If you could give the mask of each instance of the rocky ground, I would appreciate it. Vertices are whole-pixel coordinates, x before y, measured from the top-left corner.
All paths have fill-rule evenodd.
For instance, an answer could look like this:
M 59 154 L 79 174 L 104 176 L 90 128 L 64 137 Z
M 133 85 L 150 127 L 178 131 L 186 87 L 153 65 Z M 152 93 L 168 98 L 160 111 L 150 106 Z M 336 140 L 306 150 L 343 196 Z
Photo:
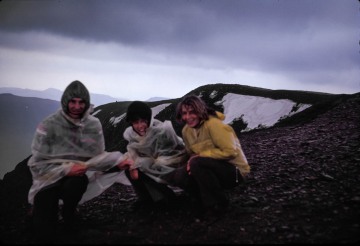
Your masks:
M 171 206 L 150 210 L 134 210 L 132 206 L 136 200 L 132 187 L 116 184 L 98 197 L 80 206 L 79 210 L 81 217 L 81 230 L 76 237 L 69 237 L 62 232 L 60 220 L 58 236 L 54 243 L 97 244 L 231 244 L 310 243 L 359 243 L 360 235 L 360 115 L 360 95 L 343 103 L 307 123 L 269 129 L 241 134 L 240 139 L 252 169 L 246 183 L 228 192 L 231 202 L 229 211 L 218 217 L 197 218 L 186 196 L 180 192 L 177 203 Z M 12 172 L 7 174 L 1 184 L 1 214 L 0 221 L 1 242 L 7 244 L 31 244 L 31 224 L 26 215 L 28 208 L 26 197 L 31 180 L 25 160 Z

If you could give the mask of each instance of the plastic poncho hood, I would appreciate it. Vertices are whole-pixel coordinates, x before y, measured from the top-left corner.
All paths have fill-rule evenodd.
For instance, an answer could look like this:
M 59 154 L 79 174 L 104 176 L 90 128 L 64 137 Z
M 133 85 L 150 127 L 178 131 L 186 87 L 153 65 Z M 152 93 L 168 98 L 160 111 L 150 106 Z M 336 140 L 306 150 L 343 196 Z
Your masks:
M 67 114 L 69 114 L 68 105 L 69 101 L 73 98 L 80 98 L 84 100 L 86 105 L 85 108 L 84 112 L 85 112 L 89 109 L 90 105 L 90 96 L 89 92 L 85 86 L 84 84 L 77 80 L 72 82 L 66 87 L 61 99 L 61 104 L 63 111 Z

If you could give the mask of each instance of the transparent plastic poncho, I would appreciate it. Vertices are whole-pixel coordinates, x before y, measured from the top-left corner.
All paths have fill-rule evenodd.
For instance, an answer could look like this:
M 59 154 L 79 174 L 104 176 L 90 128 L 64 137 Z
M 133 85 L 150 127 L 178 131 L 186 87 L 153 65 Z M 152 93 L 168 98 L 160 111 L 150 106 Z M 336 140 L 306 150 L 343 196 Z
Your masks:
M 101 177 L 102 172 L 107 170 L 115 166 L 124 159 L 124 155 L 120 152 L 105 152 L 104 138 L 100 121 L 88 113 L 92 110 L 90 108 L 80 122 L 75 122 L 61 110 L 49 116 L 39 124 L 36 130 L 32 144 L 32 157 L 28 160 L 28 165 L 32 174 L 33 182 L 29 192 L 28 199 L 29 203 L 32 204 L 35 196 L 42 188 L 56 182 L 68 174 L 74 163 L 82 163 L 88 167 L 87 174 L 90 182 L 89 185 L 91 188 L 91 182 L 97 185 L 95 191 L 91 191 L 82 202 L 88 200 L 104 191 L 110 185 L 104 186 L 100 186 L 97 177 Z M 108 183 L 119 182 L 115 176 L 119 174 L 111 174 L 112 179 L 108 180 L 102 177 Z
M 185 164 L 187 159 L 187 154 L 182 139 L 176 134 L 170 121 L 166 121 L 162 122 L 153 118 L 150 126 L 147 130 L 145 136 L 140 136 L 134 131 L 132 127 L 128 127 L 123 134 L 125 139 L 129 142 L 127 146 L 127 151 L 126 155 L 130 158 L 134 160 L 134 164 L 130 169 L 138 168 L 138 169 L 151 178 L 160 183 L 166 183 L 161 177 L 175 170 L 176 168 Z

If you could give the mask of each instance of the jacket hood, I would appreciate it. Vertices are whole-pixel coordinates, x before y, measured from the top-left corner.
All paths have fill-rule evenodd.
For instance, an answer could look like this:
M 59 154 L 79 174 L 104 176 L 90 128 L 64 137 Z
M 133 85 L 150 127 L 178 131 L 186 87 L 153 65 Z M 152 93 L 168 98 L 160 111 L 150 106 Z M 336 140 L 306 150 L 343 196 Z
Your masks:
M 89 92 L 85 86 L 84 85 L 84 84 L 79 81 L 75 81 L 71 82 L 66 88 L 62 96 L 61 101 L 62 110 L 67 114 L 69 113 L 68 109 L 68 105 L 69 101 L 73 98 L 80 98 L 84 100 L 85 102 L 85 108 L 84 112 L 85 112 L 89 109 L 90 105 L 90 96 Z
M 214 117 L 216 117 L 223 121 L 225 119 L 225 115 L 222 113 L 218 111 L 216 111 L 216 116 Z

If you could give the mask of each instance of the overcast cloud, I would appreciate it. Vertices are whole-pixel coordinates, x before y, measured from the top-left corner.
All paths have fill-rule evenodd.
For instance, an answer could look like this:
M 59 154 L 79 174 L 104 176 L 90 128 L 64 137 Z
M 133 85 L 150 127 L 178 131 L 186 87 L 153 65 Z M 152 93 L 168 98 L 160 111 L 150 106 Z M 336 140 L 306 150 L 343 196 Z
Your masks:
M 62 90 L 72 81 L 77 79 L 83 82 L 91 92 L 132 100 L 143 100 L 157 96 L 171 98 L 180 97 L 201 85 L 217 83 L 234 83 L 272 89 L 307 90 L 334 93 L 360 93 L 360 28 L 359 1 L 355 0 L 173 0 L 82 0 L 16 1 L 2 0 L 0 4 L 0 87 L 15 87 L 42 90 L 52 87 Z

